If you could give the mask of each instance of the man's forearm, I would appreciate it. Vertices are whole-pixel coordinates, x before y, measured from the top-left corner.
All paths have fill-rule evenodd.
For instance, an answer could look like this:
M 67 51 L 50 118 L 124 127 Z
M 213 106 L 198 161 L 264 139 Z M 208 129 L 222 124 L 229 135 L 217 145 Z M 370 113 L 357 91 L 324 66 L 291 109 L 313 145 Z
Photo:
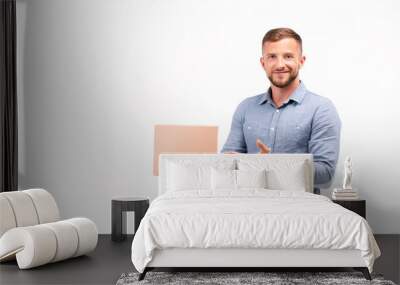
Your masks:
M 222 149 L 221 152 L 222 153 L 230 152 L 245 153 L 247 152 L 245 148 L 233 145 L 225 144 Z
M 331 182 L 332 179 L 335 171 L 335 167 L 329 165 L 325 162 L 314 161 L 314 170 L 315 168 L 314 175 L 314 184 L 318 184 L 318 185 L 322 184 L 326 184 L 330 182 Z

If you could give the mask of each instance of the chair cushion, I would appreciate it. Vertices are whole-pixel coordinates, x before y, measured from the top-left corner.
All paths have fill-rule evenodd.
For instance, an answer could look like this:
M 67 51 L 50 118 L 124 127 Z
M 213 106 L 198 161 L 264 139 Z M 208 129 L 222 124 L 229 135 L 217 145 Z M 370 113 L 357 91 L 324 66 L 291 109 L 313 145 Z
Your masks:
M 58 246 L 55 255 L 51 261 L 51 262 L 55 262 L 69 258 L 75 255 L 76 251 L 77 252 L 79 240 L 78 233 L 72 224 L 66 221 L 58 221 L 60 222 L 49 223 L 42 225 L 49 228 L 54 234 L 57 241 Z
M 73 225 L 79 236 L 79 241 L 77 249 L 74 255 L 74 257 L 82 255 L 87 253 L 95 249 L 97 244 L 98 238 L 98 231 L 96 225 L 90 220 L 86 218 L 73 218 L 65 221 Z
M 37 226 L 20 227 L 14 228 L 6 232 L 0 239 L 0 261 L 5 260 L 9 260 L 16 256 L 17 262 L 20 269 L 26 269 L 42 265 L 51 262 L 57 250 L 57 241 L 52 230 L 41 225 L 35 225 Z
M 43 189 L 28 189 L 21 192 L 28 194 L 34 203 L 39 222 L 39 224 L 54 222 L 60 220 L 59 210 L 57 206 L 56 202 L 51 194 L 47 191 Z
M 1 216 L 0 223 L 0 237 L 7 231 L 17 226 L 16 223 L 15 217 L 10 203 L 6 197 L 2 195 L 0 195 L 0 218 Z
M 7 199 L 13 211 L 15 222 L 17 227 L 22 227 L 35 225 L 39 223 L 38 218 L 35 207 L 32 200 L 29 195 L 28 195 L 22 191 L 14 191 L 10 192 L 4 192 L 0 194 Z

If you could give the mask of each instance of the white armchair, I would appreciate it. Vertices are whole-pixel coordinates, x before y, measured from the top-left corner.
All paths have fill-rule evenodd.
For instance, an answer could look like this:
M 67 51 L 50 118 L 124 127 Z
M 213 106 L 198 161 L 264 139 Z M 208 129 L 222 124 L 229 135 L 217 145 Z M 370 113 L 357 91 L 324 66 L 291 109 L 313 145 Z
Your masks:
M 98 236 L 97 226 L 90 220 L 86 218 L 76 218 L 65 220 L 60 220 L 59 210 L 53 197 L 50 193 L 43 189 L 30 189 L 30 190 L 7 192 L 0 193 L 0 262 L 16 259 L 20 269 L 26 269 L 82 255 L 94 250 L 97 244 Z

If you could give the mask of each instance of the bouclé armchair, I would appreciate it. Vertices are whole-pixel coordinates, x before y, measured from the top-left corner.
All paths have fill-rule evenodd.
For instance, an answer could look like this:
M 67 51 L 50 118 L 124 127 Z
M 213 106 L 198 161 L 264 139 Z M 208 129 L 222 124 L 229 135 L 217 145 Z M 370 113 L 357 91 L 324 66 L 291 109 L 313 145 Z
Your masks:
M 64 220 L 60 220 L 59 210 L 53 197 L 50 193 L 43 189 L 30 189 L 30 190 L 7 192 L 0 193 L 0 262 L 16 259 L 20 269 L 26 269 L 82 255 L 94 250 L 97 244 L 98 236 L 98 232 L 95 224 L 90 220 L 86 218 L 75 218 Z

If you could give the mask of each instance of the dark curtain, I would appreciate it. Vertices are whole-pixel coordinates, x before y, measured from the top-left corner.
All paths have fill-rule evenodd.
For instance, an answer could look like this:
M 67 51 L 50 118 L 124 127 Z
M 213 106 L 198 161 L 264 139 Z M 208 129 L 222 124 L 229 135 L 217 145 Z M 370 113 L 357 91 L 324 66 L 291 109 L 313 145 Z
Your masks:
M 0 128 L 1 142 L 0 148 L 1 155 L 0 160 L 0 192 L 17 190 L 18 186 L 18 164 L 17 109 L 16 74 L 16 4 L 15 0 L 0 0 L 0 12 L 1 16 L 0 23 L 0 102 Z

